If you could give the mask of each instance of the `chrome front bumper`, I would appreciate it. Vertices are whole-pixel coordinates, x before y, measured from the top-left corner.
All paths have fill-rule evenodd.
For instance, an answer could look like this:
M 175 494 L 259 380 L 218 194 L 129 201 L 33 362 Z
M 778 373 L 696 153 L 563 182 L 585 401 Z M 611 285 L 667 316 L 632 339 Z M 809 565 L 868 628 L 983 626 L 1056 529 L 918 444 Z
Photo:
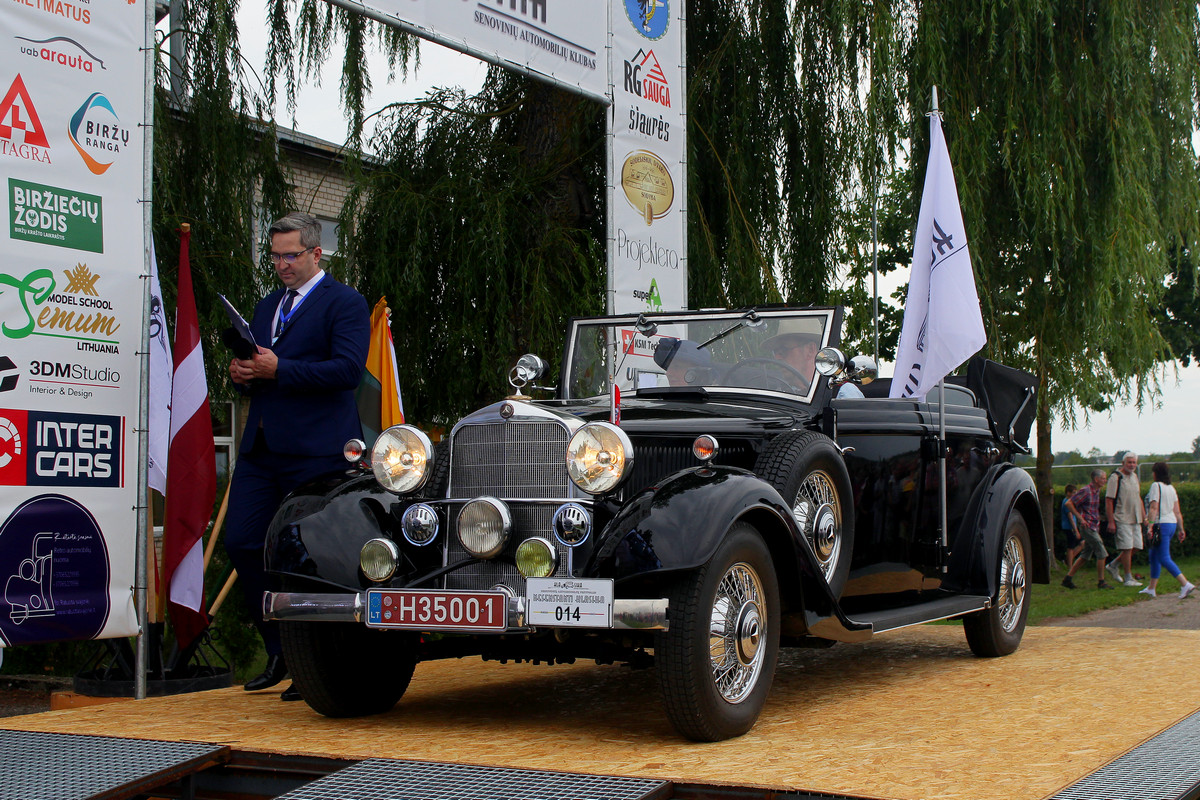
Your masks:
M 365 616 L 366 592 L 353 594 L 266 592 L 263 597 L 263 617 L 267 621 L 363 622 Z M 668 630 L 668 599 L 614 599 L 613 604 L 613 628 L 627 630 Z M 525 597 L 509 597 L 507 612 L 509 632 L 531 630 L 525 623 Z

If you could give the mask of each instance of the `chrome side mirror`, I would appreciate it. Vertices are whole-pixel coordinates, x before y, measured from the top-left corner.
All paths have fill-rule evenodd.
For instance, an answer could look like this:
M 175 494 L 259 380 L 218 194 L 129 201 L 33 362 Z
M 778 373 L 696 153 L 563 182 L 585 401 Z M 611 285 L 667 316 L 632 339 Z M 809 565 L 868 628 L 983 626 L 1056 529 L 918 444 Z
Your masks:
M 878 366 L 874 359 L 869 356 L 863 355 L 852 357 L 847 371 L 848 377 L 855 382 L 865 386 L 878 378 Z

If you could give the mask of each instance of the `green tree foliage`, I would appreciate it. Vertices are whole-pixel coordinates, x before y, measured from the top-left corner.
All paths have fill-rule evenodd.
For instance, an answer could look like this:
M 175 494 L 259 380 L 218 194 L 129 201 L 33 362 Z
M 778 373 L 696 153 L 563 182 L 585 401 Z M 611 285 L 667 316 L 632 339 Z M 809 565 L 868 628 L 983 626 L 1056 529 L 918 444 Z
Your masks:
M 927 108 L 930 85 L 941 87 L 946 130 L 969 236 L 992 357 L 1035 372 L 1041 382 L 1037 423 L 1038 483 L 1048 516 L 1052 420 L 1073 421 L 1073 402 L 1098 410 L 1115 398 L 1142 400 L 1156 389 L 1154 365 L 1170 356 L 1154 312 L 1161 302 L 1173 247 L 1192 249 L 1200 231 L 1200 183 L 1190 139 L 1199 122 L 1197 89 L 1200 85 L 1200 28 L 1195 3 L 1037 0 L 976 3 L 967 14 L 959 1 L 935 0 L 919 4 L 910 82 L 910 107 Z M 914 116 L 914 141 L 927 142 L 927 125 L 920 114 Z
M 175 32 L 184 37 L 190 54 L 186 61 L 174 62 L 163 52 L 158 60 L 160 68 L 155 94 L 153 230 L 166 308 L 175 310 L 180 224 L 191 224 L 190 260 L 210 388 L 215 397 L 232 395 L 226 371 L 229 355 L 215 335 L 229 324 L 216 296 L 219 291 L 247 315 L 274 279 L 269 264 L 255 264 L 253 258 L 256 223 L 275 218 L 291 206 L 291 195 L 285 166 L 278 157 L 274 124 L 260 121 L 266 116 L 260 93 L 254 91 L 255 80 L 242 57 L 237 43 L 236 3 L 225 0 L 191 0 L 183 29 Z M 180 94 L 171 93 L 169 70 L 174 69 Z

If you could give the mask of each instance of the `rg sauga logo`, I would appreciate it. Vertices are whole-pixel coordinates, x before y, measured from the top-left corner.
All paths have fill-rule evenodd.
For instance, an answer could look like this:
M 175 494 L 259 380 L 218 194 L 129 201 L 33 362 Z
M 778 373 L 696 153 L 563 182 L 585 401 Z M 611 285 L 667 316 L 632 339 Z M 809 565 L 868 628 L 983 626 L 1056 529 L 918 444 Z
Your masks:
M 120 458 L 122 451 L 122 419 L 116 416 L 12 410 L 0 410 L 0 485 L 17 486 L 103 486 L 114 487 L 120 485 Z
M 72 116 L 68 128 L 70 140 L 91 172 L 97 175 L 102 175 L 129 144 L 130 136 L 129 128 L 122 126 L 113 106 L 106 96 L 98 92 L 90 95 Z
M 69 37 L 59 36 L 38 40 L 17 36 L 16 39 L 29 43 L 20 45 L 20 53 L 25 56 L 73 70 L 91 73 L 98 67 L 102 70 L 106 70 L 103 61 L 89 51 L 79 42 Z
M 641 98 L 658 104 L 667 108 L 671 107 L 669 86 L 665 75 L 653 51 L 639 50 L 633 59 L 624 61 L 624 90 Z
M 52 164 L 49 152 L 50 147 L 45 131 L 31 97 L 19 72 L 0 101 L 0 152 L 5 156 L 47 164 Z
M 21 339 L 31 335 L 65 336 L 75 340 L 77 351 L 119 354 L 119 346 L 114 338 L 121 325 L 113 313 L 113 300 L 100 294 L 97 286 L 100 276 L 83 263 L 78 263 L 73 267 L 62 270 L 67 282 L 61 291 L 52 271 L 44 268 L 34 269 L 20 278 L 0 271 L 0 330 L 7 338 Z
M 641 35 L 649 39 L 656 40 L 662 38 L 668 29 L 670 12 L 669 7 L 669 0 L 624 0 L 625 10 L 632 25 Z

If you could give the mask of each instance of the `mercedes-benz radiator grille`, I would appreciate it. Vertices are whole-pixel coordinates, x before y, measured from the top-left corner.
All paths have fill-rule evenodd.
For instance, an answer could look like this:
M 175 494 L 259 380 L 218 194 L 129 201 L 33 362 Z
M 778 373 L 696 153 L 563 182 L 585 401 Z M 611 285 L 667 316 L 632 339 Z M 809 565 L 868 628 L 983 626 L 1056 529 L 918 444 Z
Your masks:
M 541 421 L 510 421 L 464 425 L 456 433 L 452 442 L 450 498 L 465 499 L 486 495 L 504 499 L 565 498 L 571 495 L 565 460 L 565 453 L 569 438 L 568 430 L 560 423 Z
M 552 531 L 551 520 L 559 503 L 509 503 L 513 527 L 512 534 L 502 553 L 493 559 L 478 561 L 449 573 L 445 577 L 445 588 L 451 590 L 486 590 L 498 584 L 504 584 L 519 594 L 525 592 L 525 581 L 516 568 L 514 558 L 517 546 L 530 536 L 540 536 L 553 543 L 558 555 L 558 563 L 554 576 L 569 576 L 568 561 L 568 549 L 556 540 Z M 471 557 L 453 534 L 448 537 L 448 563 L 454 563 Z M 456 515 L 462 506 L 457 506 L 452 513 L 451 527 L 456 526 Z

